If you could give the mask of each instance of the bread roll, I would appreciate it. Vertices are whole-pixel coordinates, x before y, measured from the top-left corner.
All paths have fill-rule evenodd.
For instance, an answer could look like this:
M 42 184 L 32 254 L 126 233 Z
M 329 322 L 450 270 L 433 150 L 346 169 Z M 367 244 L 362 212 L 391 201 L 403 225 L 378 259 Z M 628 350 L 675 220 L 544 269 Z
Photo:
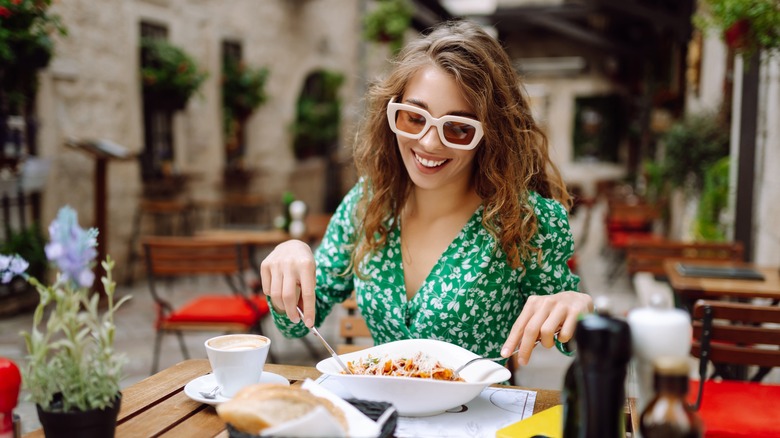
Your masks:
M 275 384 L 255 384 L 242 389 L 230 400 L 217 406 L 216 410 L 220 418 L 242 432 L 253 434 L 258 434 L 265 429 L 304 416 L 318 406 L 322 406 L 335 418 L 345 431 L 348 429 L 345 414 L 329 400 L 314 395 L 303 389 Z

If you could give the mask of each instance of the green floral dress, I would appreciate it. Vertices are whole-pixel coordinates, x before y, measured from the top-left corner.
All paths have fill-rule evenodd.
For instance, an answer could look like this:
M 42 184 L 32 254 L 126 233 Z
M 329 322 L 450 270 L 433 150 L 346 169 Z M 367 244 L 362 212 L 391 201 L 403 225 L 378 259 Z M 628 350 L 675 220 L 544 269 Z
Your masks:
M 564 207 L 559 203 L 532 192 L 529 197 L 538 221 L 538 230 L 532 244 L 542 249 L 541 263 L 534 257 L 524 261 L 525 270 L 511 268 L 495 240 L 481 224 L 483 207 L 479 207 L 457 236 L 440 257 L 417 293 L 408 301 L 405 288 L 399 229 L 391 226 L 387 245 L 365 261 L 364 267 L 368 275 L 363 279 L 351 274 L 343 275 L 350 261 L 350 252 L 346 242 L 350 242 L 355 231 L 353 223 L 357 203 L 362 189 L 359 183 L 346 196 L 332 218 L 322 242 L 315 252 L 316 270 L 316 326 L 320 324 L 336 305 L 348 298 L 354 289 L 358 306 L 372 334 L 375 345 L 405 339 L 425 338 L 450 342 L 484 356 L 497 357 L 528 296 L 553 294 L 562 291 L 577 291 L 579 278 L 570 272 L 567 262 L 573 253 L 573 241 Z M 309 332 L 303 323 L 294 324 L 284 315 L 272 309 L 275 324 L 286 337 L 302 337 Z

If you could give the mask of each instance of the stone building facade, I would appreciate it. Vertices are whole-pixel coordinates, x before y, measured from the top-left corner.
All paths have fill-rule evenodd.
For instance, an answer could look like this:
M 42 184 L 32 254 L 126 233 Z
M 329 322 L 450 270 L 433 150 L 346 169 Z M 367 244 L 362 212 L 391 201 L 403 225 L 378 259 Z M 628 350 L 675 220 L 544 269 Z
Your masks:
M 368 82 L 388 69 L 390 53 L 385 46 L 365 42 L 361 35 L 361 16 L 374 5 L 370 0 L 117 0 L 106 2 L 71 0 L 53 5 L 70 33 L 56 40 L 56 55 L 48 69 L 41 73 L 38 97 L 39 132 L 38 153 L 53 164 L 43 193 L 43 223 L 48 223 L 61 205 L 69 204 L 78 210 L 83 225 L 90 225 L 95 213 L 94 158 L 65 146 L 68 139 L 85 140 L 107 139 L 138 155 L 144 148 L 142 100 L 139 72 L 139 45 L 142 22 L 166 27 L 168 40 L 187 51 L 209 75 L 198 94 L 173 118 L 173 173 L 188 176 L 186 196 L 200 205 L 210 205 L 221 199 L 224 161 L 220 79 L 222 43 L 227 40 L 241 42 L 244 62 L 251 67 L 267 67 L 270 72 L 266 86 L 268 100 L 248 119 L 245 163 L 256 175 L 247 191 L 264 197 L 273 209 L 278 209 L 282 192 L 291 191 L 315 212 L 324 211 L 324 164 L 321 159 L 297 160 L 293 155 L 291 125 L 295 117 L 297 100 L 308 74 L 321 68 L 341 72 L 346 80 L 338 92 L 343 103 L 340 147 L 335 158 L 342 168 L 340 191 L 344 192 L 354 181 L 350 159 L 351 141 L 360 118 L 363 94 Z M 625 148 L 622 144 L 615 164 L 578 163 L 573 142 L 576 98 L 631 93 L 612 82 L 609 60 L 582 47 L 531 36 L 521 41 L 504 41 L 511 56 L 517 60 L 537 115 L 547 130 L 554 159 L 570 182 L 586 185 L 591 192 L 598 177 L 618 179 L 625 176 Z M 777 111 L 778 76 L 776 62 L 765 67 L 765 95 L 756 190 L 757 202 L 756 252 L 758 261 L 778 264 L 780 255 L 776 204 L 768 201 L 779 197 L 776 172 L 770 171 L 777 162 L 778 127 L 768 122 Z M 138 159 L 109 161 L 107 186 L 108 236 L 108 251 L 118 262 L 118 277 L 122 278 L 135 216 L 144 188 Z M 690 107 L 711 107 L 721 100 L 724 56 L 721 43 L 707 39 L 700 94 L 688 97 Z M 532 72 L 526 70 L 529 60 L 542 61 L 552 53 L 570 55 L 570 62 L 584 62 L 589 68 L 556 65 Z

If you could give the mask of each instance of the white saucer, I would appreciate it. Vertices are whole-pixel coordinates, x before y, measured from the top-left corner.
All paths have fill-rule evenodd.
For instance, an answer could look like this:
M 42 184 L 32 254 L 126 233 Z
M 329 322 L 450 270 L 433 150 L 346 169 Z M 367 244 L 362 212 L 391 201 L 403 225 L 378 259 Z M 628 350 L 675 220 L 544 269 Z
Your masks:
M 214 374 L 208 374 L 194 379 L 185 385 L 184 391 L 187 396 L 193 400 L 210 405 L 217 405 L 226 401 L 231 399 L 218 393 L 214 399 L 208 399 L 200 395 L 200 392 L 210 392 L 216 385 L 216 380 Z M 287 379 L 280 375 L 264 371 L 261 376 L 259 383 L 270 383 L 281 384 L 289 386 L 290 384 Z

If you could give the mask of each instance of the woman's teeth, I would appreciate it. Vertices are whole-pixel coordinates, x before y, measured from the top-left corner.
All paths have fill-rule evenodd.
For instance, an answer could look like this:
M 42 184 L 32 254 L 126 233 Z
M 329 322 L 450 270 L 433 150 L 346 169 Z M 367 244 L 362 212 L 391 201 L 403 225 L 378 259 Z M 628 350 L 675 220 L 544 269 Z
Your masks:
M 441 165 L 447 161 L 448 160 L 434 161 L 425 159 L 414 153 L 415 159 L 425 167 L 431 168 L 440 166 Z

